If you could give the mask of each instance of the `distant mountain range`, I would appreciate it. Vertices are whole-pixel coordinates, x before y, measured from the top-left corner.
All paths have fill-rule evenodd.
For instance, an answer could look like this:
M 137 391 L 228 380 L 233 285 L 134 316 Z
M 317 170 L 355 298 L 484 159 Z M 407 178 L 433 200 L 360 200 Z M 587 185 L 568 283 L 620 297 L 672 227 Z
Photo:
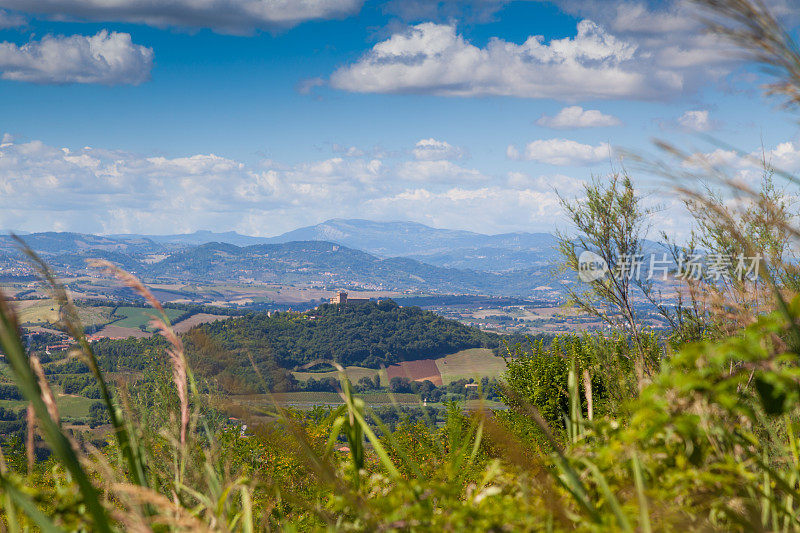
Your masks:
M 552 267 L 557 261 L 555 236 L 541 233 L 515 233 L 495 235 L 432 228 L 418 223 L 336 219 L 269 238 L 251 237 L 232 232 L 218 233 L 206 231 L 173 235 L 96 235 L 48 232 L 23 235 L 23 240 L 56 268 L 77 274 L 85 269 L 85 260 L 90 257 L 104 258 L 147 278 L 192 281 L 253 280 L 261 282 L 313 284 L 330 288 L 352 287 L 444 293 L 531 297 L 541 285 L 554 285 Z M 15 242 L 8 235 L 0 235 L 0 267 L 7 269 L 20 261 Z
M 557 259 L 555 237 L 547 233 L 526 233 L 522 232 L 490 235 L 458 230 L 439 229 L 412 222 L 380 222 L 357 219 L 333 219 L 316 225 L 300 228 L 275 237 L 251 237 L 232 232 L 217 233 L 208 231 L 200 231 L 189 234 L 163 235 L 110 235 L 109 238 L 131 241 L 144 239 L 170 247 L 189 247 L 216 242 L 244 246 L 263 244 L 280 244 L 302 241 L 320 241 L 336 243 L 383 258 L 398 257 L 407 257 L 438 266 L 485 271 L 521 270 L 552 263 Z
M 319 224 L 298 229 L 270 239 L 267 242 L 278 243 L 303 240 L 308 241 L 313 240 L 335 242 L 383 257 L 408 256 L 426 256 L 447 253 L 460 249 L 488 249 L 493 248 L 537 250 L 551 249 L 556 239 L 549 233 L 513 233 L 490 235 L 458 230 L 439 229 L 412 222 L 379 222 L 356 219 L 333 219 Z

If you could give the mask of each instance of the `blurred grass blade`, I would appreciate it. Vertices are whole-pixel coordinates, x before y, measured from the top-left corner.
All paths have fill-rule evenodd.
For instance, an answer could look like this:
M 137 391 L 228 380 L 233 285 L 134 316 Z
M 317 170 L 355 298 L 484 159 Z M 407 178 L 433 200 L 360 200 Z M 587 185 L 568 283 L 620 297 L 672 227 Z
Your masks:
M 64 315 L 64 321 L 71 335 L 79 345 L 84 356 L 84 361 L 89 368 L 99 388 L 101 400 L 104 404 L 114 430 L 114 434 L 118 445 L 133 478 L 134 483 L 141 486 L 148 486 L 141 451 L 132 436 L 120 412 L 113 402 L 109 388 L 99 368 L 98 362 L 91 345 L 87 340 L 76 309 L 68 296 L 65 288 L 58 280 L 44 261 L 18 236 L 14 235 L 23 252 L 29 257 L 52 290 L 52 294 Z
M 650 521 L 648 504 L 645 489 L 643 474 L 641 464 L 637 454 L 634 452 L 631 459 L 636 489 L 639 503 L 640 517 L 640 530 L 645 533 L 651 533 L 652 531 Z
M 603 494 L 617 519 L 618 524 L 621 530 L 627 532 L 633 532 L 633 529 L 624 513 L 618 500 L 611 490 L 605 478 L 598 467 L 593 463 L 586 459 L 582 460 L 586 466 L 592 473 L 598 486 Z
M 72 476 L 77 485 L 89 512 L 93 516 L 95 530 L 105 533 L 111 530 L 107 513 L 100 502 L 98 493 L 83 469 L 72 445 L 52 418 L 42 397 L 40 386 L 23 347 L 15 315 L 1 291 L 0 293 L 0 345 L 5 353 L 7 362 L 11 368 L 16 384 L 25 397 L 32 405 L 39 421 L 39 426 L 47 442 L 55 455 Z
M 242 533 L 254 533 L 253 516 L 252 501 L 249 489 L 245 486 L 240 489 L 241 493 L 242 513 Z

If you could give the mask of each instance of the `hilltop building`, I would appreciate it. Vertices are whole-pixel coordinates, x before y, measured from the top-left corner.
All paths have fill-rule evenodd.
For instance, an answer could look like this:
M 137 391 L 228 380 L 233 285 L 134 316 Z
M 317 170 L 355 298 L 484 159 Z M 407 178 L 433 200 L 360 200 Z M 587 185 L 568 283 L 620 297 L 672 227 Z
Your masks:
M 331 304 L 341 304 L 343 305 L 349 303 L 364 303 L 369 301 L 369 299 L 361 298 L 348 298 L 348 293 L 343 291 L 338 293 L 335 297 L 329 299 Z

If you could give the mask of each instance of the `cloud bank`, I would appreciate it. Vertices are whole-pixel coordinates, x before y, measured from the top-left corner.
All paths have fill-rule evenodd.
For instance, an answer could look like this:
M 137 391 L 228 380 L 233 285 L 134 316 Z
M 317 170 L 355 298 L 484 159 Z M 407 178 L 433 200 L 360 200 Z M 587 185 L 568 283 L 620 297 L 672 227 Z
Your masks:
M 254 166 L 214 154 L 196 154 L 183 157 L 150 156 L 88 147 L 79 149 L 57 148 L 38 141 L 18 142 L 5 135 L 0 146 L 0 227 L 31 231 L 72 231 L 114 233 L 173 233 L 209 229 L 233 229 L 250 235 L 272 235 L 325 219 L 344 216 L 386 220 L 414 220 L 443 227 L 458 227 L 491 232 L 513 231 L 525 227 L 547 229 L 558 216 L 556 196 L 551 187 L 562 183 L 572 191 L 575 180 L 562 175 L 531 177 L 518 173 L 511 177 L 490 176 L 446 159 L 430 160 L 411 158 L 392 160 L 363 156 L 346 157 L 336 156 L 286 166 L 268 160 Z

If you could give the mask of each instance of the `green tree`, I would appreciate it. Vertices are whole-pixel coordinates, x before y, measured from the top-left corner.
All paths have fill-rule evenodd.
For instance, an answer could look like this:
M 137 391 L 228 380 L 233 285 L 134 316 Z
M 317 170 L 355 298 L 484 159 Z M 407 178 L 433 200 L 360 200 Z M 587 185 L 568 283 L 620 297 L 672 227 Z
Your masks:
M 584 188 L 585 198 L 570 200 L 560 196 L 561 204 L 573 227 L 574 234 L 558 234 L 559 250 L 562 256 L 564 269 L 579 274 L 582 266 L 581 254 L 588 252 L 598 255 L 608 268 L 608 274 L 567 287 L 570 303 L 586 313 L 600 318 L 611 326 L 627 330 L 638 347 L 634 356 L 635 371 L 640 384 L 644 383 L 645 378 L 654 368 L 654 361 L 645 359 L 645 351 L 640 341 L 641 325 L 632 299 L 636 289 L 645 294 L 652 294 L 652 283 L 642 275 L 637 275 L 637 264 L 642 261 L 644 241 L 649 227 L 648 223 L 652 210 L 642 206 L 642 197 L 636 193 L 630 176 L 624 171 L 611 173 L 605 181 L 595 178 Z

